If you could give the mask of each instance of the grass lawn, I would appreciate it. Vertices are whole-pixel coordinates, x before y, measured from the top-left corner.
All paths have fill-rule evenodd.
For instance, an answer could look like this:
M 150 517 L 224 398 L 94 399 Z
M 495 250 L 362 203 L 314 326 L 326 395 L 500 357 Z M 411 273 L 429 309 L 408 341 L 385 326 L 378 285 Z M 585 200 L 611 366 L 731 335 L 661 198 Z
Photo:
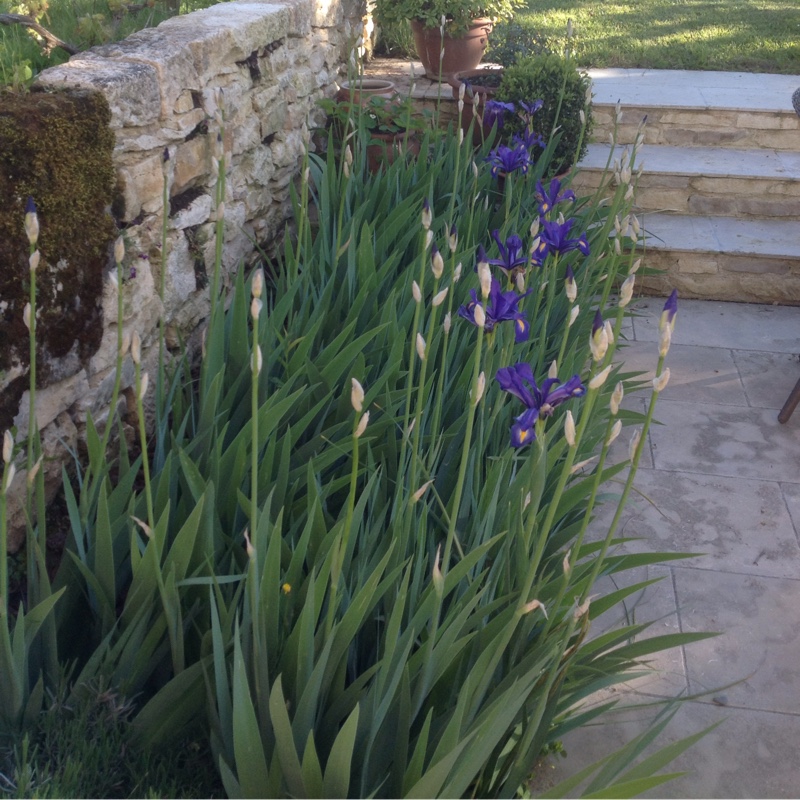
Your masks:
M 575 50 L 579 62 L 586 67 L 638 67 L 761 72 L 800 74 L 800 2 L 796 0 L 617 0 L 599 3 L 594 0 L 529 0 L 528 7 L 515 15 L 514 22 L 530 26 L 544 34 L 552 47 L 565 38 L 567 19 L 572 19 L 575 27 Z

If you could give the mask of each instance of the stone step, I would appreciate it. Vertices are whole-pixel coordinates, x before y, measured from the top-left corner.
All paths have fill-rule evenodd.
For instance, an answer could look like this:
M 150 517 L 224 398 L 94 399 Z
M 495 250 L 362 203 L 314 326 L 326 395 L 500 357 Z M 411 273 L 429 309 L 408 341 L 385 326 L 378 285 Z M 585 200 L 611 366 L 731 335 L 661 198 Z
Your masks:
M 594 140 L 606 142 L 614 129 L 618 100 L 621 108 L 615 137 L 619 143 L 633 144 L 643 117 L 647 117 L 643 138 L 647 144 L 682 146 L 711 146 L 742 149 L 764 148 L 783 151 L 800 149 L 800 122 L 792 106 L 792 94 L 800 85 L 800 76 L 717 72 L 694 72 L 675 70 L 611 69 L 588 70 L 593 82 Z
M 636 188 L 635 201 L 637 210 L 691 213 L 744 218 L 800 218 L 800 153 L 761 149 L 741 150 L 707 147 L 678 147 L 659 145 L 644 145 L 636 162 L 643 170 Z M 574 188 L 584 191 L 598 187 L 612 147 L 607 144 L 592 144 L 580 165 L 580 170 L 573 183 Z M 618 145 L 611 158 L 627 160 L 623 147 Z
M 664 274 L 646 277 L 643 283 L 649 290 L 667 292 L 676 287 L 682 297 L 687 297 L 744 302 L 780 302 L 795 305 L 800 304 L 800 240 L 798 223 L 792 220 L 745 220 L 723 217 L 661 213 L 644 213 L 641 218 L 645 241 L 643 263 L 648 269 L 662 270 Z

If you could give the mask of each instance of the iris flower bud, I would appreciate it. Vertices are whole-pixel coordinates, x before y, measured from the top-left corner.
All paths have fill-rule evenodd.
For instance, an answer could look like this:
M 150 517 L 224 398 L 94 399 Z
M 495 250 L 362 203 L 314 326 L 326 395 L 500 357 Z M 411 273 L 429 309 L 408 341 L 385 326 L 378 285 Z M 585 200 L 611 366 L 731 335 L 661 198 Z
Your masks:
M 138 397 L 140 401 L 144 399 L 149 385 L 149 376 L 146 372 L 141 375 L 139 392 Z
M 25 210 L 24 228 L 29 242 L 34 247 L 38 241 L 39 231 L 39 225 L 37 209 L 32 197 L 28 197 Z
M 575 280 L 573 271 L 569 265 L 568 265 L 566 269 L 565 290 L 567 298 L 571 304 L 576 301 L 577 295 L 577 285 Z
M 485 372 L 482 371 L 477 379 L 477 383 L 474 402 L 473 401 L 473 405 L 477 406 L 481 399 L 484 393 L 486 381 Z
M 354 437 L 357 439 L 360 438 L 366 429 L 369 419 L 370 411 L 364 412 L 354 433 Z
M 263 365 L 263 357 L 262 352 L 260 345 L 256 345 L 255 351 L 251 356 L 251 369 L 257 377 L 260 373 Z
M 37 270 L 40 262 L 40 252 L 37 248 L 29 257 L 29 271 L 34 274 Z
M 473 317 L 476 325 L 480 327 L 484 327 L 486 322 L 485 311 L 483 307 L 478 303 L 473 310 Z
M 261 298 L 263 291 L 263 273 L 259 268 L 253 276 L 252 285 L 252 293 L 255 298 Z
M 558 373 L 558 368 L 557 361 L 553 360 L 549 368 L 548 373 L 548 378 L 553 379 L 557 379 Z
M 354 378 L 351 378 L 351 405 L 356 412 L 361 412 L 363 408 L 363 403 L 365 396 L 364 389 L 358 380 Z
M 612 415 L 616 415 L 618 413 L 620 405 L 624 396 L 624 387 L 622 382 L 618 382 L 612 394 L 610 401 L 610 410 Z
M 677 290 L 673 290 L 665 304 L 662 313 L 659 324 L 659 330 L 663 331 L 664 327 L 669 326 L 671 331 L 674 330 L 675 318 L 677 311 Z
M 446 297 L 449 291 L 449 287 L 447 287 L 437 293 L 433 298 L 432 303 L 433 307 L 437 307 L 442 304 Z
M 416 340 L 416 348 L 419 358 L 424 361 L 426 354 L 426 344 L 424 339 L 421 333 L 417 333 Z
M 597 310 L 590 339 L 590 347 L 592 354 L 594 360 L 599 362 L 604 358 L 608 348 L 608 334 L 606 328 L 599 310 Z
M 607 379 L 611 369 L 612 365 L 608 365 L 606 368 L 592 378 L 587 386 L 592 390 L 600 388 L 604 384 Z
M 125 254 L 125 249 L 123 237 L 119 236 L 115 241 L 114 250 L 114 258 L 116 263 L 120 264 L 123 262 Z
M 641 435 L 641 431 L 638 427 L 634 432 L 630 442 L 629 449 L 629 459 L 633 461 L 640 443 Z
M 452 321 L 452 317 L 450 312 L 448 312 L 445 317 L 443 322 L 443 326 L 445 334 L 449 334 L 451 327 Z
M 455 253 L 457 248 L 458 238 L 458 234 L 457 229 L 455 224 L 452 224 L 448 236 L 448 245 L 451 253 Z
M 613 426 L 610 432 L 607 440 L 606 445 L 609 446 L 613 443 L 620 434 L 622 429 L 622 420 L 617 420 Z
M 10 486 L 14 479 L 16 471 L 14 464 L 9 464 L 6 468 L 5 474 L 5 478 L 3 488 L 3 492 L 7 493 Z
M 29 331 L 31 327 L 31 306 L 29 302 L 25 306 L 23 310 L 23 321 Z
M 622 284 L 620 288 L 619 306 L 623 308 L 629 304 L 632 298 L 635 279 L 634 274 L 629 274 L 629 275 Z
M 453 275 L 453 282 L 456 283 L 460 280 L 462 272 L 462 264 L 460 261 L 456 266 Z
M 422 298 L 420 288 L 417 282 L 414 280 L 412 283 L 412 294 L 413 298 L 416 303 L 420 303 Z
M 258 321 L 259 317 L 263 304 L 261 300 L 256 297 L 253 297 L 250 309 L 253 320 Z
M 434 243 L 431 252 L 431 268 L 435 278 L 440 279 L 443 273 L 444 265 L 443 259 L 440 252 Z
M 576 430 L 573 416 L 571 411 L 567 410 L 564 425 L 565 438 L 569 447 L 574 447 L 576 443 Z
M 580 312 L 580 308 L 579 305 L 575 305 L 571 310 L 568 322 L 568 328 L 572 327 L 578 316 Z
M 666 368 L 660 375 L 653 379 L 653 388 L 655 392 L 661 392 L 666 386 L 669 380 L 670 376 L 670 369 Z
M 141 340 L 138 331 L 134 331 L 131 340 L 131 356 L 134 364 L 139 365 L 141 362 Z
M 434 483 L 433 478 L 422 485 L 419 489 L 415 491 L 411 498 L 411 504 L 418 502 L 430 486 Z
M 666 356 L 669 350 L 671 343 L 671 336 L 672 330 L 670 325 L 665 325 L 660 334 L 659 347 L 659 354 L 662 358 Z
M 432 580 L 435 592 L 438 597 L 442 597 L 444 592 L 445 584 L 444 577 L 440 569 L 440 550 L 441 546 L 438 546 L 432 571 Z
M 423 202 L 423 206 L 421 216 L 421 222 L 422 226 L 426 231 L 429 230 L 432 222 L 432 214 L 429 202 L 428 202 L 427 197 Z
M 3 453 L 3 460 L 6 464 L 10 463 L 13 454 L 14 440 L 11 431 L 7 430 L 4 432 L 2 455 Z

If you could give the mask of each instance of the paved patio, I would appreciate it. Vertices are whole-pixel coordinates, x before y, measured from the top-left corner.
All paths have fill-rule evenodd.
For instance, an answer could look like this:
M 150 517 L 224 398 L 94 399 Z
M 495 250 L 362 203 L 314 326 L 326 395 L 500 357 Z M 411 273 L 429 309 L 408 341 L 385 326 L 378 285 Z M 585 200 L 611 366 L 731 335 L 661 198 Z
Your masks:
M 642 495 L 633 497 L 625 512 L 621 534 L 642 538 L 627 549 L 696 552 L 698 557 L 629 576 L 624 580 L 664 577 L 628 603 L 627 614 L 638 622 L 654 620 L 652 635 L 681 631 L 720 631 L 721 635 L 657 657 L 658 676 L 635 681 L 603 696 L 617 697 L 626 710 L 605 717 L 605 725 L 578 730 L 564 742 L 570 758 L 556 764 L 548 780 L 559 780 L 628 742 L 659 709 L 648 704 L 663 696 L 689 696 L 660 739 L 663 745 L 724 719 L 723 723 L 669 767 L 689 774 L 652 792 L 655 797 L 800 797 L 800 446 L 800 408 L 785 425 L 778 424 L 777 413 L 800 375 L 800 308 L 697 301 L 681 301 L 668 362 L 673 377 L 657 404 L 656 418 L 665 425 L 653 427 L 636 485 Z M 658 320 L 664 300 L 641 299 L 621 358 L 631 370 L 652 370 L 657 357 Z M 641 395 L 626 399 L 630 408 L 645 408 Z M 601 629 L 614 621 L 601 616 L 595 626 Z M 602 514 L 596 530 L 603 533 Z

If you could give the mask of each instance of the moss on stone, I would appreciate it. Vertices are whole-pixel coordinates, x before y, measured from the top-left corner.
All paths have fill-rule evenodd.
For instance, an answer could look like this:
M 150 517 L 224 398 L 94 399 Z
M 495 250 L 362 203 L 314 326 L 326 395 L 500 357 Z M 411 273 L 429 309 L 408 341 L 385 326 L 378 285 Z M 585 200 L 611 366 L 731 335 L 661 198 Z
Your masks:
M 0 206 L 0 380 L 13 364 L 28 366 L 28 334 L 22 319 L 29 292 L 28 245 L 23 226 L 27 196 L 33 197 L 39 211 L 41 264 L 37 276 L 38 335 L 37 340 L 37 385 L 44 386 L 72 375 L 98 350 L 102 335 L 102 295 L 104 274 L 108 266 L 116 228 L 108 210 L 114 197 L 115 173 L 112 161 L 114 135 L 109 126 L 110 111 L 103 95 L 85 90 L 21 92 L 3 91 L 0 103 L 0 196 L 5 200 Z M 10 426 L 28 378 L 15 380 L 0 392 L 0 430 Z

